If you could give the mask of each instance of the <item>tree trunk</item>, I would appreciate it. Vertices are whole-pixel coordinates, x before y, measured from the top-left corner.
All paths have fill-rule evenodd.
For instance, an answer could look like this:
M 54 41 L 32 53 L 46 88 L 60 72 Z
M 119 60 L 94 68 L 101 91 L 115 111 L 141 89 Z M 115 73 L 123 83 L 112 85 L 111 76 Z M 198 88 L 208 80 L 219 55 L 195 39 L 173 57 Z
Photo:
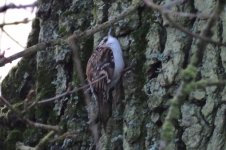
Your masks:
M 191 57 L 197 50 L 197 39 L 190 36 L 171 25 L 159 12 L 142 5 L 130 15 L 112 25 L 114 33 L 120 41 L 127 67 L 132 67 L 122 76 L 122 84 L 115 92 L 114 98 L 119 101 L 114 107 L 111 119 L 109 120 L 106 133 L 102 130 L 100 141 L 101 149 L 123 149 L 130 150 L 157 149 L 161 139 L 160 134 L 164 121 L 169 109 L 171 99 L 175 96 L 182 81 L 182 73 L 191 61 Z M 2 84 L 2 93 L 12 104 L 19 103 L 26 98 L 28 92 L 33 89 L 37 92 L 33 101 L 48 98 L 66 92 L 72 82 L 74 87 L 80 87 L 78 76 L 73 62 L 71 49 L 66 42 L 55 44 L 50 44 L 44 49 L 29 57 L 23 58 L 17 67 L 13 68 Z M 226 139 L 225 117 L 226 107 L 225 102 L 226 94 L 224 86 L 211 86 L 200 89 L 196 89 L 184 98 L 184 102 L 180 107 L 179 120 L 174 120 L 175 131 L 169 149 L 204 150 L 219 150 L 226 149 Z M 75 31 L 82 31 L 111 19 L 119 15 L 129 7 L 136 4 L 136 1 L 126 0 L 107 1 L 97 0 L 93 1 L 85 0 L 80 1 L 76 0 L 58 0 L 44 1 L 40 0 L 36 19 L 33 23 L 33 30 L 29 37 L 28 47 L 38 43 L 69 36 Z M 47 142 L 44 149 L 90 149 L 93 145 L 93 137 L 89 129 L 87 108 L 81 91 L 42 105 L 38 105 L 26 115 L 31 120 L 42 123 L 61 126 L 64 132 L 73 132 L 73 136 Z M 0 149 L 15 149 L 15 143 L 20 141 L 29 146 L 35 146 L 48 131 L 35 128 L 27 128 L 26 124 L 16 117 L 13 113 L 9 112 L 9 116 L 0 115 Z M 205 79 L 225 80 L 226 54 L 226 48 L 212 44 L 208 44 L 198 68 L 197 80 Z M 180 12 L 210 14 L 216 5 L 215 0 L 186 1 L 169 9 Z M 107 35 L 108 28 L 80 41 L 80 54 L 83 70 L 92 51 L 103 37 Z M 200 33 L 207 23 L 207 19 L 185 17 L 173 15 L 175 22 L 194 33 Z M 226 36 L 226 17 L 225 11 L 213 29 L 213 40 L 223 42 Z M 56 133 L 53 139 L 59 137 L 62 133 Z M 166 0 L 160 4 L 167 4 L 171 2 Z

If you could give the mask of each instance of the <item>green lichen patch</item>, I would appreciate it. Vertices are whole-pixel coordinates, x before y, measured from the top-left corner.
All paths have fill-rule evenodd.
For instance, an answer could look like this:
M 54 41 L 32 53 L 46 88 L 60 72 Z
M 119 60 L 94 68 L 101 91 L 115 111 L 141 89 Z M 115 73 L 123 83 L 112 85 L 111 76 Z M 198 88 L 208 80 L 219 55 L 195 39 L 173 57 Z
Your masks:
M 135 92 L 134 93 L 135 97 L 136 97 L 139 99 L 144 99 L 145 97 L 145 95 L 143 91 L 142 90 L 146 78 L 144 69 L 145 59 L 146 61 L 144 53 L 145 51 L 147 42 L 145 38 L 148 30 L 149 28 L 149 24 L 146 24 L 142 26 L 139 29 L 132 33 L 132 35 L 134 39 L 134 43 L 132 43 L 130 52 L 129 53 L 129 60 L 135 62 L 134 72 L 137 73 L 134 75 L 134 79 L 136 87 L 137 87 Z M 135 57 L 135 61 L 134 59 Z
M 162 128 L 161 140 L 162 139 L 167 142 L 171 142 L 174 138 L 175 133 L 174 135 L 175 128 L 171 121 L 166 120 L 163 125 Z
M 188 82 L 194 80 L 196 78 L 197 74 L 197 68 L 191 65 L 189 65 L 182 73 L 182 78 L 183 80 Z

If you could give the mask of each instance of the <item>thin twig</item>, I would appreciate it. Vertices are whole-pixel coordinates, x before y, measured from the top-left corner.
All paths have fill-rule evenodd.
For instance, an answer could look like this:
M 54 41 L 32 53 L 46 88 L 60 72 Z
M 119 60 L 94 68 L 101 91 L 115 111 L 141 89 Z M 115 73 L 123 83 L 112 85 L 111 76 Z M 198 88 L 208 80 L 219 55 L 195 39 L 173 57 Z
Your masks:
M 57 141 L 63 140 L 67 138 L 74 139 L 78 142 L 78 141 L 82 141 L 83 140 L 82 137 L 79 133 L 80 132 L 73 131 L 69 131 L 64 133 L 58 137 L 55 138 L 50 141 L 52 143 L 56 142 Z
M 2 31 L 13 41 L 18 45 L 23 48 L 25 47 L 22 45 L 16 40 L 7 32 L 5 32 L 7 31 L 3 29 L 5 28 L 1 28 Z
M 161 12 L 172 15 L 172 16 L 187 17 L 191 18 L 192 20 L 192 18 L 207 19 L 209 18 L 210 14 L 202 13 L 193 13 L 183 12 L 179 12 L 171 10 L 169 9 L 172 7 L 178 4 L 184 3 L 187 0 L 175 0 L 166 4 L 165 4 L 162 6 L 155 4 L 154 4 L 148 0 L 144 0 L 145 4 L 146 4 L 150 7 L 155 7 L 152 9 L 155 9 L 159 11 L 161 8 Z
M 74 88 L 73 90 L 67 91 L 65 92 L 60 94 L 53 97 L 38 101 L 33 102 L 30 106 L 28 106 L 25 112 L 22 113 L 24 113 L 31 109 L 33 107 L 38 104 L 42 104 L 47 103 L 54 101 L 58 99 L 74 93 L 78 92 L 78 91 L 86 89 L 90 87 L 90 84 L 87 84 L 78 88 Z M 91 85 L 95 84 L 97 82 L 105 78 L 107 76 L 101 76 L 100 78 L 95 80 L 91 82 Z M 123 74 L 124 74 L 130 70 L 131 70 L 133 66 L 128 66 L 130 67 L 125 68 L 123 72 Z
M 79 55 L 80 50 L 79 41 L 76 34 L 73 35 L 75 36 L 71 36 L 68 38 L 68 42 L 72 50 L 73 54 L 73 63 L 76 68 L 76 72 L 79 80 L 82 85 L 85 85 L 85 81 L 83 72 L 80 57 L 80 53 Z M 88 114 L 89 122 L 92 122 L 90 123 L 89 124 L 90 130 L 94 138 L 94 142 L 96 145 L 100 137 L 99 138 L 99 133 L 100 131 L 98 126 L 97 128 L 97 123 L 92 120 L 94 120 L 97 118 L 93 119 L 91 116 L 96 113 L 94 111 L 95 106 L 92 105 L 92 100 L 88 93 L 83 90 L 84 99 L 86 106 Z
M 172 140 L 174 136 L 175 128 L 173 123 L 174 121 L 179 119 L 180 115 L 180 109 L 186 98 L 193 88 L 190 87 L 195 83 L 193 82 L 199 83 L 194 86 L 198 86 L 202 87 L 200 83 L 201 83 L 195 81 L 197 74 L 197 68 L 202 60 L 205 49 L 206 51 L 206 46 L 210 43 L 200 38 L 197 44 L 197 49 L 194 54 L 189 65 L 187 67 L 183 72 L 182 79 L 182 81 L 176 95 L 174 97 L 171 101 L 171 104 L 168 112 L 162 127 L 161 135 L 161 139 L 163 140 L 161 149 L 165 149 L 167 148 L 169 143 L 173 141 Z M 214 25 L 215 25 L 217 21 L 217 17 L 220 16 L 220 15 L 224 8 L 225 2 L 222 0 L 218 0 L 217 4 L 212 14 L 207 22 L 206 26 L 205 26 L 200 35 L 209 38 L 211 38 L 213 34 L 211 30 Z M 212 86 L 213 85 L 217 82 L 213 82 Z M 203 85 L 205 85 L 204 82 Z
M 0 13 L 7 11 L 9 9 L 24 9 L 30 7 L 34 8 L 35 7 L 37 6 L 37 2 L 33 2 L 35 3 L 24 5 L 16 5 L 12 3 L 8 4 L 9 5 L 5 5 L 1 7 L 0 8 Z
M 109 27 L 110 26 L 115 23 L 123 19 L 127 16 L 133 13 L 137 10 L 138 7 L 142 6 L 142 1 L 140 1 L 140 2 L 127 8 L 127 9 L 118 16 L 111 18 L 112 19 L 102 24 L 95 26 L 94 27 L 79 34 L 80 33 L 75 33 L 71 36 L 68 38 L 72 38 L 76 37 L 77 39 L 80 38 L 88 37 L 88 36 L 92 35 L 97 32 Z
M 17 59 L 21 57 L 28 56 L 35 53 L 36 52 L 40 50 L 44 50 L 49 43 L 46 43 L 42 42 L 44 43 L 39 43 L 28 48 L 27 48 L 24 50 L 8 57 L 6 59 L 5 57 L 0 59 L 0 67 L 1 67 L 8 63 L 12 62 L 12 61 Z
M 226 43 L 224 43 L 216 41 L 213 40 L 204 36 L 202 36 L 198 34 L 192 32 L 186 29 L 182 26 L 177 23 L 167 14 L 164 15 L 167 20 L 175 27 L 188 35 L 192 37 L 194 37 L 202 40 L 206 42 L 220 46 L 226 46 Z
M 188 35 L 192 37 L 197 38 L 209 43 L 221 46 L 226 46 L 226 43 L 222 43 L 222 42 L 215 41 L 207 37 L 199 35 L 190 31 L 186 29 L 182 26 L 175 22 L 169 15 L 171 15 L 171 11 L 165 10 L 165 8 L 161 6 L 154 3 L 153 4 L 153 0 L 144 0 L 145 4 L 150 7 L 156 10 L 157 10 L 162 13 L 163 17 L 164 15 L 166 19 L 176 28 L 180 30 Z M 219 16 L 214 16 L 214 20 L 215 19 L 219 18 Z
M 187 17 L 191 19 L 195 18 L 204 19 L 208 19 L 210 15 L 211 14 L 201 13 L 195 13 L 181 12 L 177 12 L 170 10 L 165 10 L 164 13 L 169 14 L 171 14 L 173 16 L 183 17 Z
M 217 5 L 215 9 L 210 17 L 207 22 L 206 25 L 202 31 L 201 30 L 200 37 L 204 37 L 208 39 L 210 39 L 213 35 L 212 28 L 216 23 L 221 13 L 224 9 L 224 0 L 218 0 Z M 191 59 L 191 65 L 198 67 L 199 65 L 202 61 L 203 56 L 207 46 L 210 41 L 206 41 L 205 39 L 200 39 L 197 44 L 197 50 Z M 225 43 L 224 45 L 226 45 Z
M 16 149 L 19 150 L 42 150 L 43 148 L 54 134 L 55 132 L 53 131 L 51 131 L 47 133 L 39 142 L 35 147 L 32 147 L 24 145 L 24 143 L 18 142 L 16 144 Z
M 54 134 L 55 132 L 54 131 L 50 131 L 48 134 L 43 137 L 35 147 L 36 150 L 43 150 L 44 148 L 44 147 L 50 139 Z
M 23 120 L 29 125 L 36 128 L 39 128 L 47 130 L 52 130 L 58 132 L 62 131 L 61 130 L 59 126 L 55 125 L 56 126 L 52 125 L 49 125 L 36 122 L 34 122 L 26 118 L 22 118 L 22 120 Z
M 141 6 L 142 4 L 140 1 L 138 4 L 131 6 L 127 9 L 121 14 L 102 24 L 94 26 L 94 27 L 90 29 L 80 33 L 75 34 L 77 33 L 72 34 L 68 39 L 68 37 L 66 38 L 67 40 L 71 38 L 72 39 L 76 37 L 78 39 L 84 38 L 94 34 L 95 33 L 106 28 L 107 28 L 113 24 L 123 19 L 127 16 L 133 13 L 137 10 L 137 8 Z M 21 57 L 27 56 L 32 54 L 40 50 L 44 50 L 47 45 L 48 44 L 52 44 L 54 45 L 59 43 L 65 41 L 65 38 L 58 38 L 60 39 L 56 39 L 46 42 L 39 43 L 35 45 L 34 45 L 31 47 L 25 49 L 25 50 L 15 54 L 9 57 L 0 59 L 0 67 L 1 67 L 8 63 Z
M 3 24 L 5 21 L 6 12 L 4 12 L 2 16 L 3 16 L 2 19 Z M 3 31 L 1 31 L 0 40 L 0 47 L 1 45 L 2 39 Z M 5 4 L 6 6 L 7 0 L 5 0 L 4 6 Z M 1 49 L 0 51 L 1 53 Z
M 211 86 L 225 86 L 226 84 L 226 80 L 200 80 L 195 82 L 190 84 L 190 86 L 193 90 L 197 89 L 201 89 Z
M 0 96 L 0 100 L 11 110 L 15 113 L 17 113 L 15 114 L 21 117 L 23 115 L 11 105 L 8 100 L 7 100 L 2 96 Z
M 181 4 L 185 2 L 187 0 L 174 0 L 172 1 L 171 1 L 164 5 L 164 7 L 168 9 L 169 8 L 173 7 L 173 6 Z
M 32 21 L 27 18 L 25 18 L 25 19 L 21 21 L 17 21 L 8 23 L 4 23 L 0 24 L 0 28 L 3 28 L 5 26 L 14 25 L 23 24 L 30 23 L 28 22 Z
M 70 36 L 68 39 L 68 43 L 72 50 L 73 54 L 73 62 L 76 68 L 76 72 L 79 80 L 82 86 L 83 85 L 84 87 L 85 83 L 85 79 L 84 77 L 85 77 L 83 72 L 82 65 L 80 58 L 80 53 L 79 55 L 80 49 L 79 43 L 77 37 L 78 36 Z M 84 89 L 83 91 L 84 97 L 86 105 L 87 107 L 90 103 L 90 97 L 85 91 Z
M 80 60 L 79 56 L 79 39 L 92 35 L 97 32 L 106 28 L 110 26 L 114 23 L 122 19 L 136 11 L 138 7 L 139 7 L 142 5 L 142 1 L 140 1 L 134 6 L 132 6 L 128 8 L 119 16 L 115 17 L 108 21 L 100 25 L 94 27 L 81 33 L 76 32 L 68 38 L 68 40 L 69 44 L 72 49 L 73 53 L 73 60 L 76 67 L 78 77 L 83 86 L 85 82 Z M 85 101 L 88 112 L 89 121 L 90 127 L 90 129 L 94 138 L 94 142 L 97 147 L 100 136 L 100 128 L 97 126 L 99 126 L 96 121 L 95 123 L 96 117 L 95 119 L 96 116 L 94 115 L 96 110 L 94 105 L 91 105 L 91 99 L 89 95 L 84 91 L 83 92 Z
M 37 148 L 33 147 L 28 146 L 21 142 L 16 142 L 16 150 L 37 150 L 35 149 Z
M 64 97 L 68 95 L 72 94 L 81 90 L 87 89 L 89 86 L 89 84 L 87 84 L 83 86 L 82 87 L 76 88 L 70 91 L 67 91 L 54 97 L 53 97 L 39 101 L 33 103 L 29 106 L 28 107 L 26 110 L 28 111 L 29 110 L 33 107 L 38 104 L 42 104 L 51 102 L 56 100 L 62 97 Z M 93 81 L 92 84 L 93 84 L 105 78 L 107 76 L 103 76 L 98 79 Z
M 10 104 L 8 100 L 7 100 L 2 96 L 0 96 L 0 100 L 12 111 L 14 112 L 17 117 L 25 122 L 29 125 L 37 128 L 40 128 L 48 130 L 53 130 L 57 132 L 59 132 L 61 130 L 59 126 L 55 126 L 43 124 L 35 122 L 32 121 L 26 118 L 22 115 L 22 113 L 17 110 Z

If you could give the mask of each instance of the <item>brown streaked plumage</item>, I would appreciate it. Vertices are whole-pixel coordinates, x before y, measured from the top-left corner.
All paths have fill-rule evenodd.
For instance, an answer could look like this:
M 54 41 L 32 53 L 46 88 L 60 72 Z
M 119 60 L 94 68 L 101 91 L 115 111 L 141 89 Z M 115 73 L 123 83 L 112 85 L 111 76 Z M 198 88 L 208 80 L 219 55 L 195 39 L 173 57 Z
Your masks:
M 87 78 L 90 82 L 96 81 L 97 80 L 103 76 L 106 76 L 106 78 L 100 80 L 92 85 L 93 88 L 98 101 L 99 111 L 99 116 L 98 114 L 100 120 L 103 124 L 105 127 L 109 117 L 111 116 L 111 100 L 109 100 L 109 90 L 110 90 L 109 86 L 111 82 L 113 76 L 114 70 L 114 64 L 112 51 L 109 47 L 105 47 L 101 46 L 94 51 L 89 60 L 87 64 L 86 72 Z
M 98 114 L 98 118 L 101 123 L 104 127 L 105 128 L 108 120 L 111 115 L 112 111 L 112 101 L 111 90 L 119 80 L 121 76 L 122 71 L 124 67 L 124 62 L 123 60 L 121 48 L 119 43 L 117 39 L 109 35 L 103 39 L 98 46 L 94 51 L 91 56 L 87 64 L 86 73 L 88 82 L 91 83 L 98 80 L 100 81 L 93 83 L 92 85 L 93 91 L 97 99 L 99 110 Z M 106 76 L 106 77 L 100 80 L 99 79 L 104 76 Z

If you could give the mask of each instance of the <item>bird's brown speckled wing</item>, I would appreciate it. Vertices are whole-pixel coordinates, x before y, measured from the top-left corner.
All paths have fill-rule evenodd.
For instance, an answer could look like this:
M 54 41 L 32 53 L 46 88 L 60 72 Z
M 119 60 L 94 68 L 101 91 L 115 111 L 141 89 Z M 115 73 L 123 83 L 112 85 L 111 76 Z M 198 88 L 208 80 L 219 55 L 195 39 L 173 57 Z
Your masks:
M 91 56 L 87 64 L 86 72 L 87 78 L 91 83 L 97 80 L 103 76 L 106 76 L 106 78 L 100 80 L 92 85 L 93 88 L 98 101 L 99 111 L 99 118 L 105 127 L 108 119 L 111 115 L 112 102 L 109 98 L 109 87 L 113 76 L 115 64 L 114 63 L 113 55 L 112 50 L 108 47 L 103 47 L 101 46 L 96 48 L 96 49 Z
M 110 83 L 113 76 L 114 70 L 114 63 L 112 50 L 108 47 L 103 47 L 99 46 L 101 47 L 97 47 L 95 51 L 93 53 L 88 61 L 86 71 L 87 79 L 92 82 L 93 81 L 99 79 L 103 74 L 107 73 L 108 83 Z

